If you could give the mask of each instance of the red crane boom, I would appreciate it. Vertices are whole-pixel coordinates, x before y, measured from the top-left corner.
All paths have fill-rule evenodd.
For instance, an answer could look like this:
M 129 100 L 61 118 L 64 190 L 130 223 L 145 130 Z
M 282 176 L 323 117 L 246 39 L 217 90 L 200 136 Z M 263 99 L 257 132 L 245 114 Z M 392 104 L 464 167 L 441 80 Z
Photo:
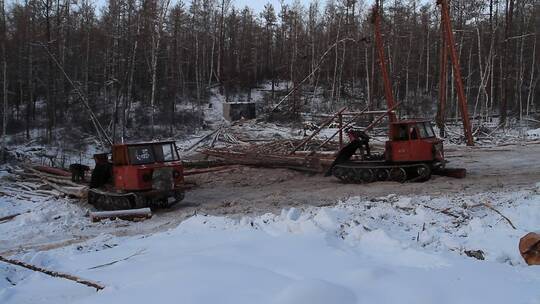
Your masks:
M 384 92 L 387 103 L 388 110 L 394 107 L 395 103 L 389 74 L 387 69 L 384 48 L 384 44 L 381 33 L 380 29 L 381 27 L 381 23 L 378 4 L 373 7 L 372 18 L 372 22 L 374 26 L 375 40 L 379 63 L 383 80 L 384 86 Z M 390 122 L 396 122 L 397 118 L 394 112 L 390 112 L 389 115 Z

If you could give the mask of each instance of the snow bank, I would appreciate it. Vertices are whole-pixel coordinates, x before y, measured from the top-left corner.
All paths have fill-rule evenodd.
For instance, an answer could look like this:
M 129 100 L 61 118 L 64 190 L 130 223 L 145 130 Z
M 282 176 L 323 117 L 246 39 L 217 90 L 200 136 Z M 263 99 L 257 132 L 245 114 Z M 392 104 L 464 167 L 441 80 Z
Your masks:
M 518 303 L 540 303 L 540 267 L 527 267 L 517 251 L 517 241 L 526 231 L 538 229 L 540 222 L 540 196 L 536 190 L 515 193 L 489 193 L 471 197 L 438 198 L 389 196 L 366 201 L 359 198 L 353 198 L 331 207 L 283 210 L 280 215 L 266 214 L 261 216 L 236 219 L 198 215 L 188 219 L 174 229 L 153 235 L 121 238 L 105 235 L 80 244 L 50 251 L 24 254 L 18 258 L 57 270 L 72 273 L 102 283 L 108 287 L 101 292 L 67 281 L 4 265 L 0 266 L 0 277 L 5 277 L 0 284 L 0 303 L 210 303 Z M 519 228 L 515 231 L 496 213 L 477 204 L 480 200 L 489 200 Z M 483 250 L 486 260 L 480 261 L 466 256 L 463 250 Z M 454 215 L 443 214 L 441 209 Z
M 535 129 L 529 130 L 527 132 L 527 137 L 531 139 L 540 139 L 540 127 L 539 129 Z

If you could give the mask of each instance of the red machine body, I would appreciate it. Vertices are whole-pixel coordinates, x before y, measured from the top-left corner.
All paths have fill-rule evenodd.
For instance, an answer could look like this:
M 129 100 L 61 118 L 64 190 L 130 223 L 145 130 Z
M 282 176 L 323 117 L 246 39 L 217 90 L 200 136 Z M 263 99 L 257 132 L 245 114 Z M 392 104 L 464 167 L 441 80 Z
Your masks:
M 152 190 L 152 177 L 153 173 L 156 169 L 169 168 L 173 170 L 174 183 L 173 187 L 179 186 L 184 183 L 183 176 L 183 167 L 175 147 L 174 142 L 161 142 L 157 143 L 118 144 L 113 146 L 112 158 L 113 164 L 113 169 L 114 187 L 118 190 L 135 191 Z
M 395 163 L 420 162 L 443 162 L 444 158 L 443 145 L 442 140 L 436 137 L 431 125 L 430 121 L 401 120 L 399 121 L 390 123 L 390 139 L 386 142 L 385 157 L 386 161 Z
M 116 144 L 112 146 L 112 160 L 108 159 L 108 154 L 104 153 L 94 155 L 96 166 L 93 171 L 88 196 L 88 202 L 99 209 L 108 210 L 118 210 L 148 207 L 153 208 L 168 208 L 184 199 L 184 187 L 183 166 L 180 160 L 175 143 L 171 141 L 124 144 Z

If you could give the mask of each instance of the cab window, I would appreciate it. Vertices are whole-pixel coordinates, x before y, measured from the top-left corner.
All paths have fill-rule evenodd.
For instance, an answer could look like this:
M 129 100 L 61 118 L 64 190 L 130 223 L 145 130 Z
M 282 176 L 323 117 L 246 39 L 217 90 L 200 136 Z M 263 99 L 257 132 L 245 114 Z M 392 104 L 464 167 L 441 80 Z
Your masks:
M 417 126 L 420 134 L 420 138 L 425 138 L 429 137 L 424 123 L 419 123 Z
M 161 145 L 161 152 L 163 161 L 167 162 L 168 161 L 174 161 L 179 160 L 179 158 L 176 151 L 174 145 L 171 143 L 167 143 L 169 144 L 165 144 Z
M 411 125 L 409 129 L 410 135 L 411 140 L 415 140 L 420 138 L 418 137 L 422 135 L 421 134 L 420 135 L 418 129 L 415 125 Z
M 396 134 L 395 132 L 394 139 L 394 140 L 399 141 L 404 141 L 409 139 L 407 125 L 397 125 L 395 128 Z
M 435 137 L 435 133 L 431 124 L 432 123 L 426 122 L 425 125 L 426 130 L 428 137 Z
M 155 159 L 152 147 L 149 145 L 139 145 L 137 146 L 132 146 L 128 147 L 128 152 L 130 160 L 130 163 L 136 165 L 145 164 L 149 164 L 155 162 Z
M 420 134 L 421 138 L 426 138 L 435 137 L 435 135 L 430 123 L 429 122 L 425 122 L 423 123 L 419 123 L 418 126 L 419 131 L 420 129 Z

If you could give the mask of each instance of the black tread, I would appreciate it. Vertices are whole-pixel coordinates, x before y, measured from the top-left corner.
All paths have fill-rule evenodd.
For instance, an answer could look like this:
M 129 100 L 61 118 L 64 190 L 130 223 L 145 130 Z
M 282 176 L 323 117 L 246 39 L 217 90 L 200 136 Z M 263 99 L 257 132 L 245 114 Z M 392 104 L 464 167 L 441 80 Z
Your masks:
M 155 199 L 150 198 L 142 193 L 128 192 L 130 193 L 121 193 L 109 192 L 98 189 L 94 189 L 90 188 L 88 192 L 88 203 L 91 204 L 100 210 L 105 210 L 109 211 L 114 210 L 122 210 L 148 207 L 154 209 L 169 208 L 183 200 L 184 196 L 184 190 L 180 189 L 174 190 L 172 194 L 175 200 L 169 202 L 168 197 L 166 197 Z
M 333 165 L 332 174 L 333 175 L 345 183 L 369 183 L 379 181 L 414 182 L 423 182 L 430 179 L 432 170 L 430 165 L 425 163 L 403 164 L 390 164 L 378 161 L 367 161 L 359 162 L 350 161 Z

